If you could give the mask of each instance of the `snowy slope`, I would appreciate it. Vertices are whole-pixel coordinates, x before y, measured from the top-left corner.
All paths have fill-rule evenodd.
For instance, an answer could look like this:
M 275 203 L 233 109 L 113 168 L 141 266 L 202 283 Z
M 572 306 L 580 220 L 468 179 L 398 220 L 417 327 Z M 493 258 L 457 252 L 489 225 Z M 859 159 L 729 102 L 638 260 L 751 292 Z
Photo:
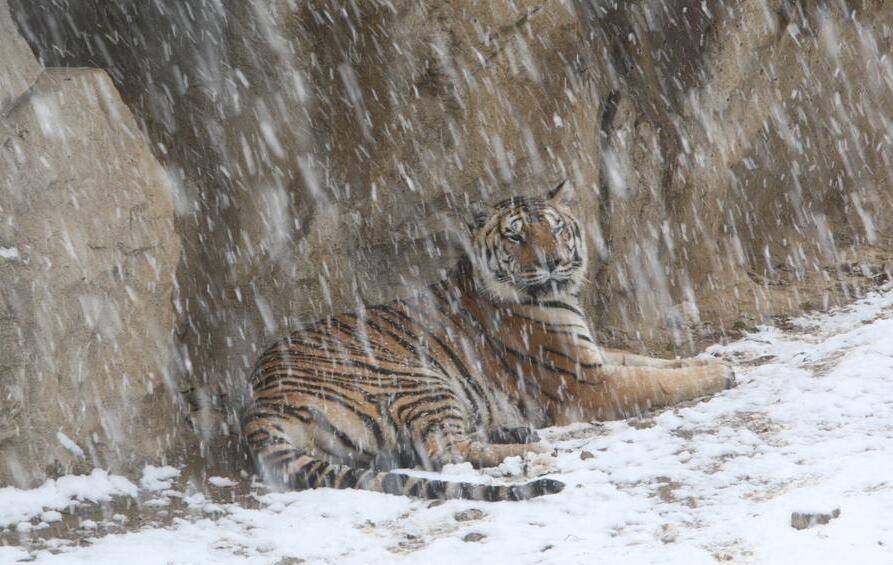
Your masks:
M 542 434 L 559 455 L 523 462 L 515 459 L 483 474 L 461 465 L 447 472 L 482 480 L 523 480 L 519 475 L 546 472 L 569 486 L 558 495 L 517 503 L 428 502 L 372 493 L 327 490 L 263 494 L 241 482 L 212 477 L 199 494 L 170 468 L 148 468 L 138 486 L 100 471 L 87 478 L 64 478 L 32 491 L 0 490 L 0 540 L 15 544 L 0 548 L 0 562 L 32 557 L 36 563 L 327 563 L 459 563 L 472 560 L 488 563 L 712 563 L 719 561 L 766 563 L 893 563 L 893 292 L 872 296 L 838 312 L 796 319 L 783 330 L 768 327 L 728 346 L 714 346 L 709 352 L 731 360 L 739 367 L 739 386 L 714 398 L 633 421 L 548 429 Z M 99 520 L 58 520 L 68 501 L 110 498 L 134 500 L 134 513 L 108 515 Z M 838 508 L 841 514 L 827 524 L 798 530 L 791 527 L 791 512 L 831 513 Z M 240 485 L 256 496 L 236 497 Z

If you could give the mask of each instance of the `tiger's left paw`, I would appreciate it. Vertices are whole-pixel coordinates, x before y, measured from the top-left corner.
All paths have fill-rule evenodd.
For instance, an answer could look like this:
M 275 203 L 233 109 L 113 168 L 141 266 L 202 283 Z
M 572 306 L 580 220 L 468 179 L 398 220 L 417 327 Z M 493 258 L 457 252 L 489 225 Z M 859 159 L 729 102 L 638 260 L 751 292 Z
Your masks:
M 535 477 L 558 472 L 557 459 L 550 448 L 543 446 L 545 448 L 543 452 L 535 453 L 529 453 L 524 457 L 523 466 L 524 475 L 528 477 Z
M 724 381 L 724 389 L 728 389 L 737 386 L 738 382 L 737 381 L 735 372 L 732 366 L 724 362 L 720 362 L 721 369 L 722 373 L 722 377 Z
M 496 467 L 481 469 L 485 474 L 495 477 L 536 477 L 557 472 L 556 459 L 551 448 L 540 443 L 527 446 L 533 448 L 522 456 L 508 457 Z
M 702 370 L 707 369 L 709 372 L 708 382 L 710 383 L 709 387 L 713 392 L 717 392 L 731 388 L 737 385 L 737 381 L 734 369 L 731 365 L 723 361 L 713 361 L 706 365 L 702 366 Z

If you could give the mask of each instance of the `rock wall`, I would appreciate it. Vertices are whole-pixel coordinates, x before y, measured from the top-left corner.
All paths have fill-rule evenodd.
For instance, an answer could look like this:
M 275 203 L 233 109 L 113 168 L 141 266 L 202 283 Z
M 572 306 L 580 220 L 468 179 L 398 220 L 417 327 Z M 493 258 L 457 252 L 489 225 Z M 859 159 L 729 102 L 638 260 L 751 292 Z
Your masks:
M 0 100 L 9 101 L 0 107 L 0 413 L 0 484 L 32 485 L 49 475 L 101 466 L 121 470 L 148 459 L 162 458 L 178 443 L 175 406 L 176 372 L 173 335 L 175 313 L 173 304 L 174 272 L 180 253 L 180 243 L 173 230 L 172 189 L 166 175 L 149 150 L 145 138 L 105 72 L 97 69 L 42 69 L 9 21 L 5 0 L 0 0 L 0 52 L 4 65 L 0 70 Z
M 730 3 L 688 3 L 687 19 L 645 2 L 612 11 L 590 7 L 590 24 L 615 47 L 607 61 L 616 72 L 603 121 L 603 164 L 618 164 L 602 169 L 607 203 L 622 218 L 605 229 L 618 267 L 600 277 L 609 304 L 607 324 L 624 319 L 676 324 L 659 314 L 680 305 L 682 321 L 700 320 L 721 328 L 746 328 L 755 320 L 836 304 L 890 278 L 891 207 L 889 113 L 893 106 L 889 53 L 891 12 L 880 2 L 808 3 L 745 1 Z
M 0 75 L 0 110 L 4 109 L 20 95 L 29 88 L 41 71 L 41 66 L 30 51 L 29 46 L 19 34 L 15 24 L 10 16 L 5 0 L 1 0 L 0 5 L 0 46 L 0 59 L 4 65 L 3 71 Z
M 884 1 L 794 2 L 771 0 L 650 2 L 461 0 L 376 2 L 220 0 L 186 5 L 180 2 L 11 0 L 20 28 L 42 60 L 55 66 L 90 65 L 107 69 L 176 182 L 176 231 L 184 247 L 177 277 L 181 313 L 179 329 L 195 419 L 207 440 L 228 432 L 245 377 L 260 347 L 295 324 L 366 301 L 386 300 L 434 278 L 457 257 L 452 231 L 465 200 L 494 200 L 511 194 L 541 192 L 565 176 L 577 187 L 577 208 L 588 227 L 594 268 L 586 305 L 606 343 L 681 355 L 768 318 L 836 304 L 890 278 L 891 220 L 890 144 L 893 76 L 889 56 L 893 15 Z

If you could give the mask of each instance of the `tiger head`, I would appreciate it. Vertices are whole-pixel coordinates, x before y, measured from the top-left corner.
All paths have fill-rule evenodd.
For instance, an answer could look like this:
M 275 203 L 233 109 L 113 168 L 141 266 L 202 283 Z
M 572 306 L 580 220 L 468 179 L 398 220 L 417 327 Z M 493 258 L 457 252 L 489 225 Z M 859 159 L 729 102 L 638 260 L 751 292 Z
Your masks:
M 520 302 L 539 301 L 575 297 L 584 279 L 587 260 L 585 243 L 579 222 L 562 202 L 567 182 L 563 182 L 542 197 L 514 197 L 503 201 L 477 214 L 472 226 L 472 237 L 470 255 L 477 287 L 491 298 L 498 301 Z

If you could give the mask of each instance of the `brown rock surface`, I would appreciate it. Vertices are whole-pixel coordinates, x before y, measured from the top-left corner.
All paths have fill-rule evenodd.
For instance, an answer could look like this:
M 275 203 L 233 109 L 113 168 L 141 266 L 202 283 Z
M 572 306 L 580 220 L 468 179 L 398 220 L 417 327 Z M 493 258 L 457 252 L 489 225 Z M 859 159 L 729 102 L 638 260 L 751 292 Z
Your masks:
M 890 276 L 892 194 L 890 152 L 893 74 L 889 56 L 893 15 L 884 2 L 864 1 L 831 5 L 758 0 L 662 3 L 629 2 L 427 1 L 362 2 L 226 0 L 189 11 L 176 2 L 10 0 L 29 41 L 45 61 L 55 65 L 96 65 L 107 69 L 154 142 L 153 149 L 176 176 L 177 231 L 185 250 L 177 276 L 183 313 L 181 333 L 191 366 L 200 428 L 210 437 L 221 431 L 219 415 L 232 415 L 257 349 L 298 322 L 404 293 L 450 266 L 457 253 L 448 233 L 451 200 L 492 200 L 509 194 L 541 192 L 566 175 L 577 187 L 578 209 L 589 228 L 593 269 L 586 305 L 605 341 L 666 354 L 685 354 L 761 320 L 845 301 Z M 75 32 L 56 34 L 70 21 Z
M 148 149 L 141 131 L 104 71 L 93 69 L 53 69 L 44 71 L 28 93 L 18 98 L 0 118 L 0 391 L 0 484 L 32 485 L 46 476 L 98 466 L 120 470 L 150 458 L 162 457 L 175 443 L 175 411 L 164 382 L 173 387 L 174 272 L 181 249 L 174 230 L 168 177 Z

